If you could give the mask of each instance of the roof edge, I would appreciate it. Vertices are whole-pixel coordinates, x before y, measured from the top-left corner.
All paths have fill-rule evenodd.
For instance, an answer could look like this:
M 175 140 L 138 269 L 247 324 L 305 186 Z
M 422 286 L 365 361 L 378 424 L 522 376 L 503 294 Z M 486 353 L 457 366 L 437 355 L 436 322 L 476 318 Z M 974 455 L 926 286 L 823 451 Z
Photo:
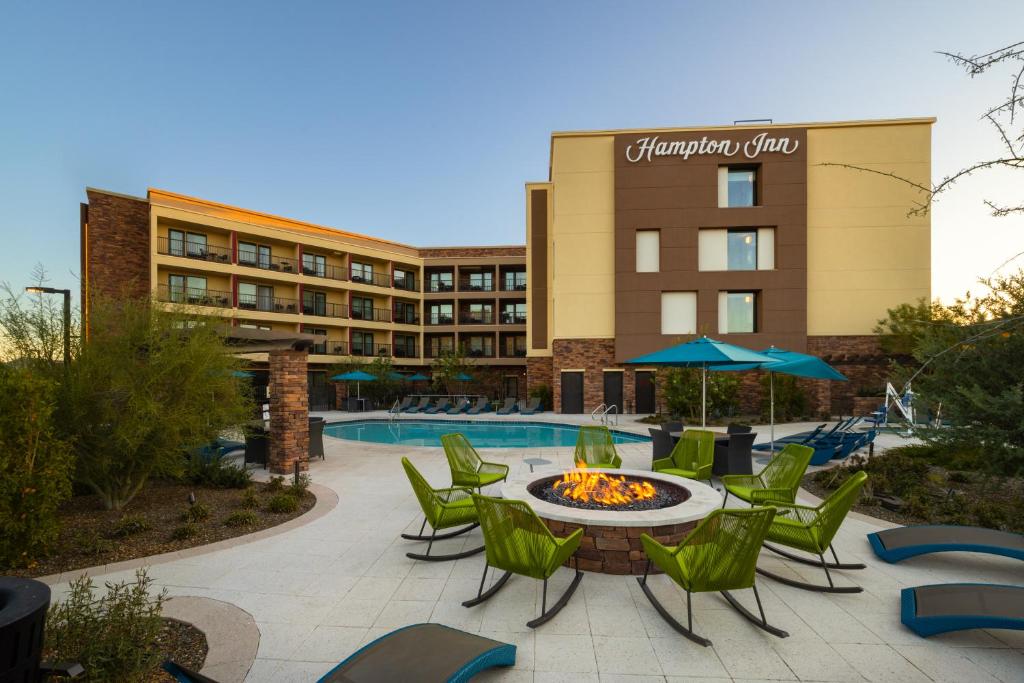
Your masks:
M 574 131 L 555 131 L 551 133 L 551 138 L 603 136 L 625 134 L 687 132 L 731 130 L 749 130 L 771 128 L 832 128 L 901 125 L 935 124 L 937 120 L 936 116 L 926 117 L 852 120 L 829 122 L 806 122 L 736 125 L 724 125 L 648 128 L 636 128 L 584 130 Z

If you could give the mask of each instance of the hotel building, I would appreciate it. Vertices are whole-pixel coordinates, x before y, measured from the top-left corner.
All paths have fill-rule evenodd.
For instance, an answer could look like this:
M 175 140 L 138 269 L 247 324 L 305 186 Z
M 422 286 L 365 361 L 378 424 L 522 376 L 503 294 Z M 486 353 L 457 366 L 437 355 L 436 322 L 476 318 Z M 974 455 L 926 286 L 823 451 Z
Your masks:
M 528 383 L 552 386 L 556 411 L 587 412 L 602 403 L 624 406 L 626 412 L 652 413 L 658 400 L 652 370 L 623 364 L 628 359 L 703 335 L 758 350 L 772 345 L 822 356 L 850 378 L 846 383 L 808 382 L 815 412 L 849 413 L 859 389 L 883 387 L 887 362 L 872 331 L 892 306 L 930 297 L 930 218 L 907 213 L 926 198 L 912 186 L 884 174 L 892 174 L 929 188 L 931 182 L 931 118 L 849 122 L 553 133 L 548 180 L 526 184 L 526 220 L 528 279 Z M 755 378 L 746 373 L 744 396 L 756 410 L 759 393 Z
M 887 364 L 872 330 L 890 307 L 930 297 L 930 218 L 908 212 L 925 199 L 916 188 L 889 175 L 930 186 L 932 118 L 869 121 L 553 133 L 548 181 L 526 183 L 526 246 L 420 248 L 153 189 L 143 199 L 90 188 L 81 210 L 83 302 L 91 292 L 151 294 L 161 302 L 190 304 L 241 327 L 321 333 L 328 339 L 309 354 L 310 405 L 322 407 L 327 367 L 346 359 L 390 356 L 399 368 L 422 369 L 444 350 L 458 345 L 501 382 L 486 390 L 493 398 L 522 397 L 534 386 L 550 385 L 556 412 L 589 412 L 602 403 L 618 405 L 624 412 L 653 413 L 660 402 L 652 369 L 624 364 L 629 359 L 703 334 L 757 350 L 771 345 L 824 357 L 852 380 L 845 383 L 807 382 L 815 413 L 850 413 L 859 389 L 883 387 Z M 756 411 L 761 394 L 756 376 L 744 372 L 743 409 Z M 254 368 L 265 367 L 266 358 L 254 355 Z
M 525 397 L 526 311 L 525 247 L 521 246 L 419 248 L 369 236 L 342 231 L 154 189 L 143 198 L 89 188 L 81 209 L 82 301 L 88 302 L 90 293 L 152 295 L 160 302 L 193 305 L 199 313 L 222 318 L 239 327 L 322 334 L 327 340 L 310 351 L 308 376 L 311 407 L 325 407 L 333 401 L 326 380 L 328 367 L 347 360 L 389 356 L 399 369 L 422 370 L 445 351 L 461 345 L 478 370 L 487 369 L 496 386 L 486 388 L 498 397 Z M 266 369 L 266 354 L 248 354 L 255 370 Z

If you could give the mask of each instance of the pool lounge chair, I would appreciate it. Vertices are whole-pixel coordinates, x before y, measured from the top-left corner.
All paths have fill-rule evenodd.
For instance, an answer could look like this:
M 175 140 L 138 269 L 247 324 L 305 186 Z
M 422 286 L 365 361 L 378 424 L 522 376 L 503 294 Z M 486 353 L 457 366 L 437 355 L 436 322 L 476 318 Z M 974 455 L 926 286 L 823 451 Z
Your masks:
M 538 412 L 543 412 L 541 408 L 541 399 L 536 397 L 530 399 L 526 405 L 519 410 L 520 414 L 525 415 L 532 415 Z
M 775 439 L 774 444 L 776 447 L 792 443 L 803 445 L 819 436 L 827 424 L 822 424 L 811 431 L 793 435 L 786 437 Z M 771 450 L 772 446 L 771 441 L 753 445 L 753 450 L 766 451 Z
M 868 539 L 876 555 L 887 562 L 895 563 L 917 555 L 952 551 L 994 554 L 1024 560 L 1024 535 L 1010 532 L 977 527 L 949 525 L 919 525 L 894 528 L 868 534 Z
M 435 414 L 441 412 L 446 411 L 448 407 L 450 402 L 448 398 L 440 398 L 437 403 L 433 406 L 422 411 L 427 414 Z
M 448 409 L 446 412 L 451 415 L 459 414 L 465 411 L 469 407 L 470 403 L 468 399 L 464 398 L 460 398 L 454 407 Z
M 901 622 L 919 635 L 923 637 L 951 631 L 982 628 L 989 629 L 1009 629 L 1024 630 L 1024 587 L 1008 585 L 960 583 L 930 585 L 906 588 L 901 591 Z
M 510 397 L 506 398 L 504 404 L 496 412 L 496 414 L 501 415 L 507 415 L 511 414 L 517 410 L 515 398 Z
M 178 683 L 217 683 L 217 681 L 190 669 L 171 660 L 167 660 L 161 664 L 161 668 L 173 678 Z
M 485 412 L 489 409 L 489 403 L 488 399 L 484 397 L 479 397 L 476 402 L 467 412 L 467 414 L 476 415 Z
M 318 683 L 379 683 L 385 681 L 445 681 L 451 683 L 464 683 L 488 668 L 515 666 L 516 646 L 434 623 L 407 626 L 388 633 L 358 650 L 319 679 Z
M 407 396 L 402 399 L 400 404 L 389 410 L 389 412 L 395 413 L 404 412 L 411 406 L 413 400 L 411 396 Z
M 418 404 L 411 405 L 401 411 L 404 413 L 415 413 L 425 411 L 430 405 L 430 398 L 426 397 L 421 398 Z

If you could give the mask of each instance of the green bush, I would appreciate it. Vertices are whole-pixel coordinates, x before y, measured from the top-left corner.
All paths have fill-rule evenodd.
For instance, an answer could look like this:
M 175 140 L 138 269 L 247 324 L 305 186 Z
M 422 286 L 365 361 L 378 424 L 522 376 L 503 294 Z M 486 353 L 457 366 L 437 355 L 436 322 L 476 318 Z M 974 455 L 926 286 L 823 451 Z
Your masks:
M 286 493 L 295 497 L 298 499 L 302 499 L 308 492 L 309 487 L 311 483 L 311 477 L 306 473 L 301 473 L 295 481 L 287 487 Z
M 191 522 L 187 522 L 172 530 L 171 535 L 172 540 L 176 540 L 177 541 L 190 539 L 199 535 L 200 531 L 198 524 Z
M 541 403 L 541 408 L 546 411 L 553 410 L 553 400 L 552 391 L 550 385 L 542 383 L 531 388 L 528 394 L 530 398 L 539 398 Z
M 83 666 L 86 672 L 83 681 L 122 681 L 129 683 L 145 681 L 162 662 L 157 640 L 162 627 L 161 611 L 165 597 L 165 592 L 150 596 L 151 580 L 141 568 L 136 573 L 135 582 L 105 583 L 106 594 L 95 596 L 92 578 L 83 576 L 72 582 L 66 600 L 51 606 L 48 614 L 44 639 L 44 656 L 46 660 L 77 662 Z
M 658 371 L 657 380 L 661 388 L 668 412 L 672 415 L 687 418 L 692 421 L 699 421 L 702 413 L 702 379 L 700 370 L 687 368 L 663 368 Z M 711 418 L 732 416 L 738 412 L 739 377 L 734 373 L 722 372 L 709 372 L 707 376 L 707 416 Z
M 260 521 L 258 516 L 253 510 L 239 510 L 232 513 L 225 521 L 225 525 L 232 527 L 243 527 L 256 525 Z
M 266 507 L 269 512 L 276 513 L 290 513 L 298 510 L 298 500 L 295 496 L 284 493 L 273 495 L 267 502 Z
M 241 497 L 239 503 L 239 507 L 246 509 L 254 509 L 259 507 L 259 500 L 254 487 L 251 486 L 246 488 Z
M 141 533 L 150 529 L 151 525 L 146 518 L 140 515 L 126 515 L 119 519 L 115 524 L 109 535 L 114 538 L 122 538 Z
M 181 516 L 183 522 L 199 522 L 209 518 L 210 514 L 209 508 L 201 502 L 197 502 L 189 506 Z
M 83 531 L 75 536 L 74 541 L 76 547 L 78 551 L 85 555 L 98 557 L 110 553 L 114 548 L 114 543 L 95 531 Z
M 808 412 L 808 402 L 807 395 L 799 385 L 797 378 L 791 375 L 774 374 L 774 416 L 776 422 L 783 422 L 806 416 Z M 762 388 L 761 405 L 762 418 L 767 419 L 770 413 L 772 389 L 770 375 L 766 373 L 759 379 Z
M 282 476 L 271 476 L 266 485 L 266 490 L 272 493 L 282 492 L 285 488 L 285 478 Z
M 251 482 L 251 473 L 243 467 L 239 467 L 221 456 L 204 454 L 197 450 L 190 455 L 185 477 L 187 481 L 194 484 L 216 488 L 246 488 Z
M 59 530 L 57 514 L 60 505 L 71 495 L 71 479 L 74 463 L 69 444 L 55 435 L 51 407 L 56 399 L 56 384 L 28 369 L 0 365 L 0 568 L 32 566 L 36 559 L 47 554 L 56 540 Z

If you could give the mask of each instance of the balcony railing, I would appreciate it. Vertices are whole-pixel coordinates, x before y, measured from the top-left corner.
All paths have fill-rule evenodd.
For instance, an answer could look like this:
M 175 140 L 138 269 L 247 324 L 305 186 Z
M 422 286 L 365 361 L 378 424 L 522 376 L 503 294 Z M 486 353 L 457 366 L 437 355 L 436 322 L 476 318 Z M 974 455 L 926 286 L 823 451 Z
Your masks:
M 418 282 L 415 276 L 407 275 L 405 276 L 398 276 L 394 277 L 393 286 L 397 289 L 408 291 L 419 291 Z
M 491 292 L 495 291 L 494 281 L 474 281 L 467 279 L 463 279 L 459 281 L 459 291 L 474 292 Z
M 391 344 L 371 342 L 351 342 L 349 346 L 350 348 L 350 355 L 357 356 L 391 356 Z
M 272 271 L 288 273 L 298 273 L 300 268 L 299 261 L 295 258 L 272 255 L 268 257 L 259 254 L 254 258 L 247 254 L 240 252 L 239 255 L 238 265 Z
M 502 280 L 502 291 L 526 291 L 527 287 L 525 279 L 519 280 L 512 278 L 506 278 Z
M 446 345 L 442 345 L 438 347 L 426 347 L 424 355 L 427 358 L 437 358 L 447 353 L 451 353 L 454 349 L 454 344 L 448 344 Z
M 428 281 L 425 291 L 434 293 L 443 292 L 450 292 L 454 291 L 454 284 L 449 282 L 437 281 Z
M 521 313 L 517 312 L 501 312 L 501 324 L 526 324 L 527 319 L 527 315 L 525 312 Z
M 506 358 L 520 358 L 525 357 L 527 352 L 526 348 L 506 348 L 502 350 L 501 357 Z
M 349 272 L 347 267 L 336 266 L 332 265 L 319 265 L 315 264 L 311 266 L 307 265 L 302 265 L 302 274 L 306 276 L 318 277 L 340 281 L 347 281 Z
M 396 358 L 419 358 L 418 348 L 415 345 L 395 344 L 393 347 L 393 356 Z
M 362 270 L 352 269 L 350 272 L 350 281 L 356 283 L 360 283 L 384 287 L 391 287 L 391 278 L 389 274 L 385 273 L 375 272 L 367 273 Z
M 161 285 L 158 289 L 158 297 L 160 301 L 180 304 L 226 308 L 232 308 L 232 296 L 231 292 L 212 290 L 201 288 L 172 287 L 168 285 Z
M 400 313 L 399 311 L 395 310 L 392 317 L 393 322 L 399 324 L 410 324 L 414 325 L 419 324 L 419 316 L 415 312 L 409 313 Z
M 454 317 L 450 314 L 432 314 L 426 319 L 426 324 L 431 325 L 450 325 L 454 324 Z
M 172 239 L 161 236 L 158 240 L 158 253 L 164 255 L 178 256 L 193 259 L 227 264 L 231 264 L 231 250 L 224 247 L 193 243 L 186 240 Z
M 466 312 L 460 313 L 460 322 L 463 324 L 494 324 L 494 317 L 493 312 L 472 313 Z
M 288 299 L 259 295 L 240 294 L 238 296 L 238 309 L 255 310 L 268 312 L 291 313 L 299 313 L 298 301 L 293 299 Z
M 494 357 L 494 348 L 471 348 L 467 347 L 465 350 L 466 356 L 474 358 L 490 358 Z
M 363 320 L 379 322 L 391 322 L 392 318 L 392 313 L 390 309 L 373 308 L 369 309 L 356 306 L 351 307 L 349 317 L 354 320 Z
M 323 317 L 338 318 L 349 318 L 348 304 L 324 303 L 308 303 L 304 302 L 302 308 L 303 315 L 314 315 Z

